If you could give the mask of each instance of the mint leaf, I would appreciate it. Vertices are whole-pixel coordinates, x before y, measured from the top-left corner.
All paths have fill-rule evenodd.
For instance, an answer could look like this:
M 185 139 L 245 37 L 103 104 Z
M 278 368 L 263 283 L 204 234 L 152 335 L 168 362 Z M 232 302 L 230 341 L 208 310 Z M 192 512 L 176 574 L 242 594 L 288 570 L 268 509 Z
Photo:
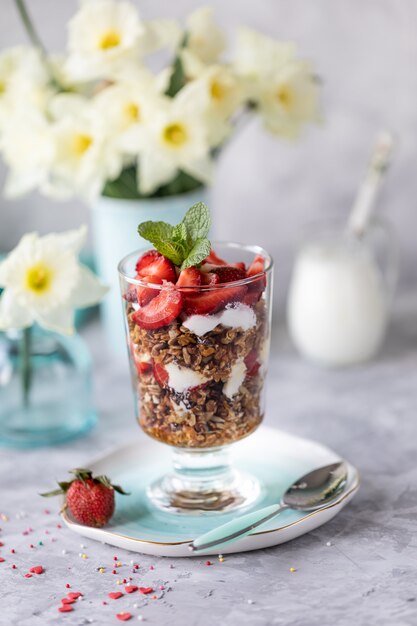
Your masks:
M 186 255 L 180 242 L 177 242 L 173 240 L 174 227 L 164 222 L 158 222 L 148 221 L 140 224 L 138 228 L 139 235 L 153 244 L 156 250 L 171 260 L 176 265 L 180 265 Z
M 198 265 L 209 255 L 211 248 L 210 241 L 205 237 L 197 239 L 197 240 L 189 253 L 187 257 L 183 262 L 181 266 L 181 270 L 185 269 L 192 266 Z
M 203 202 L 198 202 L 189 209 L 184 217 L 183 222 L 185 225 L 193 243 L 195 243 L 198 239 L 207 237 L 211 224 L 211 219 L 209 209 Z

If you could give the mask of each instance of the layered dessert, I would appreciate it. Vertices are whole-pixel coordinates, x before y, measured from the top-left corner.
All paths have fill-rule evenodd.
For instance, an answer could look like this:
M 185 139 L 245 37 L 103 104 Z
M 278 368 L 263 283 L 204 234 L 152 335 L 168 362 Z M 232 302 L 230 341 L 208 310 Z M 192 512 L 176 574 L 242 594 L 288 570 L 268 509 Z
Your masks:
M 255 256 L 247 266 L 244 262 L 230 263 L 218 257 L 213 250 L 198 265 L 181 269 L 171 260 L 156 250 L 150 250 L 137 259 L 135 280 L 126 287 L 124 297 L 129 333 L 130 358 L 137 396 L 137 414 L 140 425 L 148 435 L 167 444 L 183 448 L 215 448 L 234 442 L 246 436 L 256 429 L 263 417 L 262 394 L 269 342 L 267 309 L 265 295 L 266 282 L 265 261 L 262 256 Z

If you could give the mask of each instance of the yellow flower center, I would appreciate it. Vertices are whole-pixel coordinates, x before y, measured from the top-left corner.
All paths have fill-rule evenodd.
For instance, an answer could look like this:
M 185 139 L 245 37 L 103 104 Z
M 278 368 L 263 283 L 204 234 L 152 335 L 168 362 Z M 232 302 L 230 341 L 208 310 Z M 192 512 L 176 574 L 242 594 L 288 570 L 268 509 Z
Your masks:
M 0 95 L 4 94 L 6 90 L 6 84 L 4 82 L 0 81 Z
M 210 90 L 210 94 L 213 99 L 219 101 L 223 99 L 226 96 L 227 90 L 226 86 L 215 80 L 211 83 Z
M 93 141 L 92 137 L 89 135 L 81 133 L 75 135 L 73 139 L 72 146 L 73 151 L 75 155 L 81 157 L 90 147 Z
M 163 138 L 166 143 L 173 147 L 179 147 L 183 145 L 187 140 L 187 133 L 186 129 L 182 124 L 178 123 L 174 123 L 165 127 L 163 134 Z
M 108 32 L 104 33 L 99 42 L 99 48 L 102 50 L 107 50 L 119 46 L 121 42 L 121 36 L 117 31 L 113 30 L 109 30 Z
M 53 276 L 53 272 L 49 267 L 42 263 L 39 263 L 29 268 L 26 273 L 26 287 L 30 290 L 37 294 L 42 294 L 46 292 L 50 287 L 52 280 Z
M 285 85 L 279 88 L 276 95 L 279 102 L 285 109 L 289 110 L 291 107 L 293 103 L 293 95 L 289 87 Z
M 126 105 L 125 110 L 125 114 L 129 122 L 136 122 L 140 120 L 140 112 L 139 108 L 137 104 L 133 102 L 131 102 Z

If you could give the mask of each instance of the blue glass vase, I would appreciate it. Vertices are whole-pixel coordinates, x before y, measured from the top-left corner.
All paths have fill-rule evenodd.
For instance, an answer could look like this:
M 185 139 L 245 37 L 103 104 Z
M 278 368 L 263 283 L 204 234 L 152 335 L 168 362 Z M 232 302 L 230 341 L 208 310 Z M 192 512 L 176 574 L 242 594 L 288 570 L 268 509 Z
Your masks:
M 0 335 L 0 444 L 17 447 L 30 447 L 51 445 L 63 442 L 88 432 L 96 421 L 92 400 L 91 369 L 91 361 L 88 349 L 83 340 L 77 335 L 69 337 L 46 331 L 35 326 L 24 331 L 12 331 Z

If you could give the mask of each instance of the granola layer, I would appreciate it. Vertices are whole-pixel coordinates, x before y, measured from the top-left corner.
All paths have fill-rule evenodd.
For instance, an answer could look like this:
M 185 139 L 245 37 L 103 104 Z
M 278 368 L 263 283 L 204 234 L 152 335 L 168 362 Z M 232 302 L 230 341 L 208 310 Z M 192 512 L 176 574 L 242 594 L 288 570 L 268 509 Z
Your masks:
M 154 330 L 146 330 L 134 324 L 132 317 L 133 308 L 128 314 L 130 337 L 136 353 L 156 364 L 164 366 L 173 363 L 180 368 L 187 368 L 199 373 L 208 381 L 203 384 L 180 393 L 166 385 L 161 385 L 155 377 L 153 367 L 140 375 L 137 381 L 137 390 L 139 423 L 147 434 L 170 445 L 187 448 L 198 448 L 217 447 L 239 440 L 254 431 L 263 418 L 262 402 L 263 366 L 251 375 L 246 375 L 235 394 L 225 394 L 226 386 L 232 374 L 233 366 L 245 359 L 251 352 L 262 353 L 267 337 L 266 303 L 261 299 L 253 308 L 256 318 L 256 325 L 248 330 L 227 327 L 220 324 L 213 330 L 201 336 L 194 334 L 177 320 L 169 326 Z

